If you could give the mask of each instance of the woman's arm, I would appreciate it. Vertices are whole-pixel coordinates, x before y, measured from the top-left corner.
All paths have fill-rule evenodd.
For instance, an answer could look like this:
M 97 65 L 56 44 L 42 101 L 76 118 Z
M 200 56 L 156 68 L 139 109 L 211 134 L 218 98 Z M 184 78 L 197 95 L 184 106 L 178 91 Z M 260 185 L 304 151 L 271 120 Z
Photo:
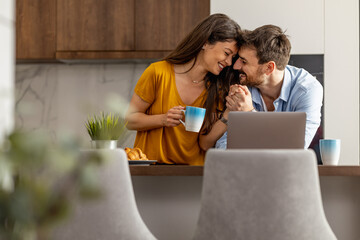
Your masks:
M 162 127 L 166 126 L 167 127 L 172 127 L 177 126 L 181 122 L 178 120 L 182 118 L 182 114 L 181 110 L 185 108 L 181 106 L 174 107 L 170 109 L 167 113 L 163 114 L 149 115 L 144 112 L 149 108 L 151 104 L 141 99 L 135 92 L 130 102 L 130 106 L 127 112 L 126 116 L 127 124 L 127 128 L 131 130 L 143 131 Z
M 226 98 L 226 109 L 223 115 L 224 119 L 228 120 L 228 115 L 230 111 L 252 111 L 253 108 L 251 94 L 249 90 L 246 86 L 242 86 L 236 84 L 231 86 L 228 96 Z M 213 147 L 216 143 L 223 135 L 227 130 L 227 125 L 218 119 L 214 124 L 210 132 L 206 135 L 200 135 L 199 140 L 199 144 L 201 149 L 205 151 Z
M 244 111 L 246 105 L 246 110 L 251 107 L 252 107 L 252 103 L 251 94 L 247 88 L 243 86 L 235 84 L 230 86 L 229 94 L 226 98 L 226 109 L 222 117 L 228 120 L 228 115 L 230 111 Z M 227 130 L 227 125 L 218 119 L 214 124 L 210 132 L 206 135 L 200 135 L 199 140 L 199 145 L 202 150 L 206 151 L 210 148 L 214 147 L 216 143 L 223 135 Z M 245 97 L 249 98 L 251 100 L 244 101 Z M 251 104 L 245 105 L 244 103 L 248 103 L 249 101 Z
M 214 147 L 217 140 L 221 138 L 221 137 L 227 130 L 227 125 L 221 121 L 219 120 L 217 120 L 210 131 L 207 135 L 204 135 L 200 134 L 199 139 L 199 144 L 201 149 L 205 151 L 206 151 L 210 148 Z M 226 109 L 223 115 L 223 118 L 228 119 L 228 115 L 229 111 L 230 110 Z

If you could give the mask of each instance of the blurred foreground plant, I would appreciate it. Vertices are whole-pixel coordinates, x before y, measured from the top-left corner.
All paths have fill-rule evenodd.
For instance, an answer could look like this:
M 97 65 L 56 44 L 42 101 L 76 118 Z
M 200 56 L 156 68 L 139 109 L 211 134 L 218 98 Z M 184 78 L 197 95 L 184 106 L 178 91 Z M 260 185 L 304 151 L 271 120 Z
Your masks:
M 18 239 L 25 240 L 48 239 L 48 235 L 56 222 L 65 218 L 70 210 L 71 204 L 70 199 L 75 196 L 88 197 L 94 197 L 99 196 L 100 191 L 96 177 L 96 172 L 98 167 L 102 161 L 101 157 L 95 153 L 90 159 L 79 159 L 79 147 L 77 142 L 72 138 L 60 138 L 57 144 L 52 143 L 50 136 L 43 132 L 38 131 L 33 133 L 15 132 L 8 137 L 0 148 L 0 239 Z

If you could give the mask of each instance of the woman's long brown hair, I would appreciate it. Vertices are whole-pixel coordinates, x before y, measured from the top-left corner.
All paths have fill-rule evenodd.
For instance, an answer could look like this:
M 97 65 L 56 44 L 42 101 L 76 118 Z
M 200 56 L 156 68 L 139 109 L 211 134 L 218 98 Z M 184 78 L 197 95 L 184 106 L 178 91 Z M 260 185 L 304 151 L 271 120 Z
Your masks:
M 206 108 L 206 117 L 204 121 L 204 124 L 202 128 L 201 133 L 205 135 L 209 133 L 213 125 L 216 121 L 222 117 L 222 115 L 226 108 L 226 102 L 225 98 L 228 94 L 231 85 L 240 83 L 239 75 L 238 71 L 233 69 L 233 64 L 223 69 L 219 75 L 213 78 L 209 78 L 209 82 L 212 81 L 214 82 L 207 84 L 208 95 L 203 107 Z M 235 62 L 236 58 L 234 58 L 233 63 Z
M 205 43 L 212 44 L 219 42 L 231 41 L 235 40 L 238 44 L 238 48 L 242 42 L 241 33 L 241 29 L 239 25 L 225 14 L 214 14 L 209 16 L 199 23 L 178 45 L 168 56 L 163 59 L 173 64 L 184 64 L 194 59 L 193 65 L 186 72 L 190 71 L 196 63 L 198 55 Z M 219 116 L 219 112 L 221 112 L 225 109 L 218 109 L 219 106 L 224 103 L 225 96 L 223 95 L 229 90 L 229 78 L 228 74 L 233 74 L 233 72 L 223 69 L 219 76 L 217 76 L 209 72 L 205 77 L 205 84 L 207 91 L 207 97 L 203 107 L 206 108 L 206 113 L 204 123 L 202 130 L 202 134 L 206 134 L 210 132 L 212 126 Z

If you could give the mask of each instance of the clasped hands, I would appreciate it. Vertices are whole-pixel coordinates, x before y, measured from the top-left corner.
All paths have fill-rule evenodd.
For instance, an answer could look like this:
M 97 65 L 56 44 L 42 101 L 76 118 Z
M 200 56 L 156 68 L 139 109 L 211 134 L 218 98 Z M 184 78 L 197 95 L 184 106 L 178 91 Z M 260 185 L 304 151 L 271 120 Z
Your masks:
M 226 106 L 229 110 L 230 111 L 249 111 L 253 110 L 252 97 L 250 92 L 248 88 L 244 85 L 235 84 L 230 86 L 229 94 L 228 95 L 225 99 L 226 99 Z

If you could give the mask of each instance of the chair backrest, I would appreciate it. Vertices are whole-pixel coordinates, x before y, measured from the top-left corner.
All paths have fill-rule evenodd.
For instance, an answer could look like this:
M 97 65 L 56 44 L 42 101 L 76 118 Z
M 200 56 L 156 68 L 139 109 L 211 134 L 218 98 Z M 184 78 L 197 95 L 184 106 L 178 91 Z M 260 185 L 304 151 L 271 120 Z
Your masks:
M 322 203 L 316 159 L 314 152 L 310 150 L 284 150 L 263 150 L 227 150 L 211 149 L 206 153 L 204 173 L 201 208 L 197 229 L 195 233 L 195 239 L 237 239 L 298 240 L 325 239 L 330 240 L 336 238 L 329 225 L 325 216 Z
M 81 153 L 81 158 L 89 158 L 95 151 L 103 155 L 107 160 L 103 165 L 99 171 L 99 179 L 103 194 L 100 199 L 84 201 L 79 201 L 74 199 L 75 207 L 74 211 L 70 219 L 60 226 L 54 231 L 54 239 L 62 240 L 69 239 L 80 240 L 84 239 L 89 240 L 111 240 L 115 239 L 134 240 L 155 239 L 143 221 L 138 211 L 135 200 L 126 153 L 123 149 L 118 149 L 114 150 L 83 150 Z

